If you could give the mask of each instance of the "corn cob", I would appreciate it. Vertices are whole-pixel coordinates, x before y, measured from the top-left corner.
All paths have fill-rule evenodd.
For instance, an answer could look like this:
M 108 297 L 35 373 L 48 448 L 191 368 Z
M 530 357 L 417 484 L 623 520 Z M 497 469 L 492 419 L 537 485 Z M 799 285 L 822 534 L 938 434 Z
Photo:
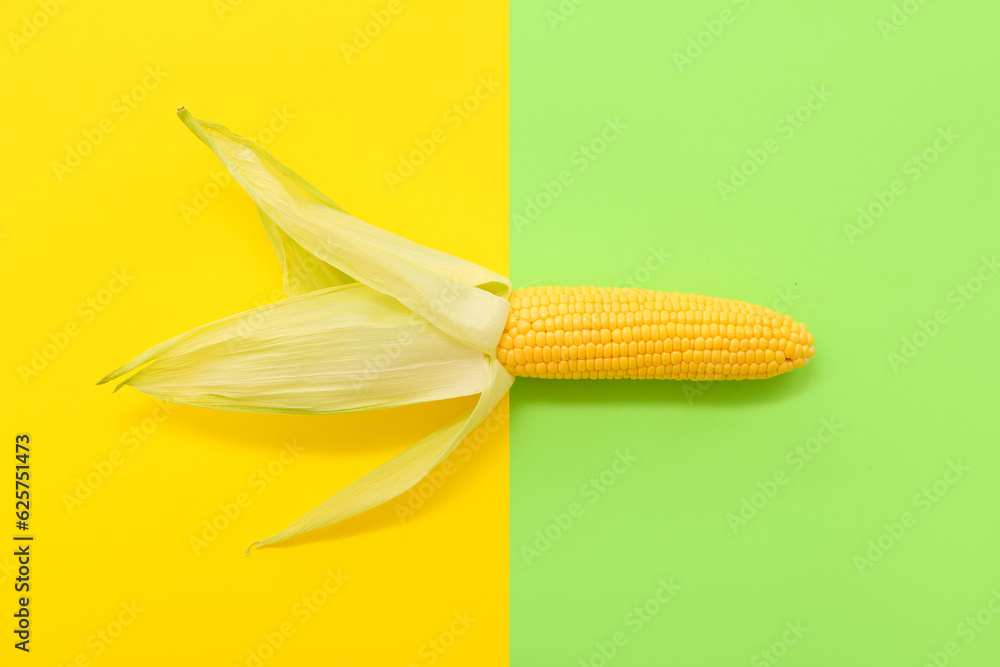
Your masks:
M 202 325 L 154 346 L 103 378 L 98 384 L 117 379 L 159 399 L 220 409 L 319 414 L 371 410 L 480 393 L 476 406 L 422 439 L 409 449 L 344 488 L 277 533 L 251 544 L 263 547 L 358 514 L 413 488 L 480 424 L 511 387 L 515 376 L 566 378 L 661 378 L 701 380 L 767 378 L 806 364 L 813 355 L 813 337 L 790 317 L 743 302 L 637 289 L 542 287 L 511 291 L 510 279 L 462 259 L 432 250 L 357 220 L 257 145 L 219 125 L 198 120 L 181 107 L 179 118 L 217 155 L 234 179 L 251 195 L 283 268 L 286 300 Z
M 690 380 L 764 379 L 807 364 L 814 353 L 813 338 L 805 326 L 774 310 L 735 300 L 631 288 L 561 287 L 531 287 L 514 290 L 509 297 L 511 312 L 496 352 L 498 360 L 513 376 L 562 379 L 643 378 Z

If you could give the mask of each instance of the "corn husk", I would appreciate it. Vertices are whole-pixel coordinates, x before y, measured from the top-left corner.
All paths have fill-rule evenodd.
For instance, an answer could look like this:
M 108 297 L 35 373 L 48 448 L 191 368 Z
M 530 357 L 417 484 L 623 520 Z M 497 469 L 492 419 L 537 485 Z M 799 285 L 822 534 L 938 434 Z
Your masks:
M 197 120 L 181 107 L 179 117 L 215 153 L 233 177 L 252 198 L 283 269 L 285 300 L 203 325 L 156 345 L 102 379 L 101 383 L 124 378 L 117 387 L 128 385 L 159 399 L 218 409 L 320 414 L 378 409 L 480 393 L 478 405 L 339 492 L 279 532 L 250 545 L 266 546 L 356 515 L 409 490 L 439 463 L 489 414 L 514 381 L 495 358 L 495 349 L 509 315 L 510 280 L 471 262 L 425 247 L 356 219 L 257 145 L 217 124 Z
M 324 287 L 355 280 L 392 297 L 451 336 L 487 354 L 492 354 L 509 313 L 510 282 L 507 278 L 465 260 L 420 245 L 352 217 L 253 142 L 233 134 L 221 126 L 195 119 L 183 108 L 178 112 L 182 121 L 211 148 L 238 183 L 252 196 L 285 271 L 286 294 L 300 293 L 310 286 Z M 314 269 L 306 259 L 315 258 L 320 267 Z M 308 285 L 301 280 L 302 275 L 309 276 Z
M 197 406 L 234 410 L 322 414 L 377 409 L 481 393 L 487 377 L 483 354 L 441 332 L 395 300 L 357 282 L 306 293 L 198 327 L 151 349 L 101 380 L 115 380 L 145 363 L 142 369 L 121 382 L 159 399 Z

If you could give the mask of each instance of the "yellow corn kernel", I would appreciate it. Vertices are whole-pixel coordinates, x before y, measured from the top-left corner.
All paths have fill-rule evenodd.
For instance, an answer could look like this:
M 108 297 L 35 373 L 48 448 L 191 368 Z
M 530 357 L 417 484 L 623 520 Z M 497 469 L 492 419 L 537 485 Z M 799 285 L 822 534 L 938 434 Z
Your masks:
M 802 324 L 771 309 L 733 300 L 632 288 L 558 287 L 532 287 L 516 290 L 510 295 L 511 314 L 497 349 L 497 358 L 512 375 L 545 378 L 651 378 L 712 380 L 769 378 L 807 364 L 814 354 L 813 337 Z

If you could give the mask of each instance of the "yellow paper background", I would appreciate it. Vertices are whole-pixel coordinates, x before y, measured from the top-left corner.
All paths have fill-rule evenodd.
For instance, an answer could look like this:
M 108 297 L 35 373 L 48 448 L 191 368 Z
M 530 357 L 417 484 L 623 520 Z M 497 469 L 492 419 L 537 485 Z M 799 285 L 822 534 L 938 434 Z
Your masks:
M 393 504 L 289 543 L 240 558 L 250 540 L 267 536 L 475 403 L 473 397 L 385 412 L 327 416 L 238 413 L 171 405 L 169 412 L 136 390 L 93 386 L 100 377 L 155 343 L 200 324 L 280 298 L 281 274 L 250 199 L 233 183 L 215 187 L 221 164 L 174 116 L 174 107 L 186 104 L 195 116 L 260 139 L 269 151 L 353 214 L 408 238 L 507 273 L 508 107 L 507 3 L 379 2 L 291 5 L 255 2 L 91 3 L 12 0 L 0 13 L 5 39 L 0 49 L 0 136 L 4 206 L 0 234 L 5 329 L 1 487 L 13 487 L 14 435 L 27 432 L 32 438 L 32 651 L 26 655 L 12 648 L 13 547 L 0 556 L 4 664 L 419 665 L 506 665 L 508 652 L 507 420 L 450 458 L 449 474 L 421 508 L 402 523 Z M 197 555 L 191 539 L 242 499 L 250 501 Z M 13 493 L 2 492 L 0 540 L 13 545 Z M 416 149 L 419 166 L 401 183 L 389 184 L 385 175 Z M 95 488 L 79 504 L 66 502 L 89 478 Z M 285 441 L 305 449 L 278 465 Z M 335 589 L 328 571 L 347 578 Z M 457 102 L 475 110 L 448 112 Z

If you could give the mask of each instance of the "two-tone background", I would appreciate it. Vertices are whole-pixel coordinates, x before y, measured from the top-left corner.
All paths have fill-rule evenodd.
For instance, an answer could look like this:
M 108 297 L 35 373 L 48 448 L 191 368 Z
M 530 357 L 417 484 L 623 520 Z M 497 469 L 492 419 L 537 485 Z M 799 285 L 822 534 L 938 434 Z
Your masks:
M 880 1 L 831 4 L 722 0 L 676 6 L 560 0 L 474 5 L 400 0 L 303 7 L 219 0 L 148 7 L 69 0 L 14 0 L 0 12 L 0 117 L 4 346 L 0 464 L 0 540 L 14 544 L 14 435 L 32 436 L 32 652 L 13 649 L 14 547 L 0 550 L 1 664 L 90 665 L 138 664 L 327 665 L 988 665 L 1000 662 L 1000 507 L 995 335 L 1000 323 L 1000 203 L 996 10 L 973 2 Z M 355 215 L 394 232 L 509 274 L 515 284 L 593 284 L 696 292 L 751 301 L 790 313 L 816 334 L 816 359 L 806 368 L 764 383 L 517 382 L 492 423 L 452 457 L 443 481 L 348 522 L 241 559 L 246 544 L 277 529 L 472 404 L 470 398 L 379 413 L 322 417 L 229 413 L 156 403 L 135 391 L 92 386 L 97 379 L 152 344 L 195 325 L 280 299 L 280 273 L 251 202 L 172 112 L 180 104 L 257 141 Z

